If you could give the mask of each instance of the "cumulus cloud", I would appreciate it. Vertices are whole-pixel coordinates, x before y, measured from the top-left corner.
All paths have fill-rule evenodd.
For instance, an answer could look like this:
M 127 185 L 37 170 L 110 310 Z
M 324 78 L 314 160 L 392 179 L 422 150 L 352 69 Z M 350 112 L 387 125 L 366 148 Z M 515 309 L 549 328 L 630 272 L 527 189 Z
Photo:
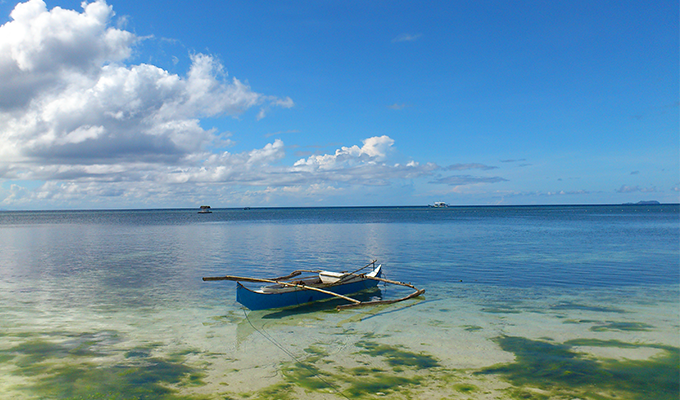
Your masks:
M 131 157 L 136 161 L 175 162 L 198 150 L 214 138 L 214 132 L 202 128 L 198 118 L 228 115 L 237 116 L 254 106 L 265 104 L 287 108 L 294 106 L 292 99 L 260 95 L 236 78 L 228 80 L 223 66 L 210 55 L 191 54 L 191 66 L 185 78 L 149 64 L 125 65 L 138 38 L 132 33 L 110 26 L 114 10 L 102 0 L 83 5 L 83 12 L 56 7 L 48 11 L 43 0 L 31 0 L 16 6 L 10 15 L 11 20 L 0 27 L 0 158 L 6 162 L 20 162 L 24 165 L 118 163 Z
M 268 96 L 266 100 L 269 100 L 271 105 L 277 106 L 283 108 L 290 108 L 294 107 L 294 102 L 289 96 L 284 99 L 280 99 L 273 96 Z M 266 115 L 269 110 L 269 106 L 263 106 L 260 110 L 257 116 L 258 121 L 266 117 Z
M 622 185 L 621 187 L 615 190 L 618 193 L 624 193 L 645 192 L 655 192 L 657 191 L 655 187 L 643 188 L 638 187 L 640 186 L 632 186 Z
M 95 77 L 103 63 L 121 61 L 129 56 L 135 37 L 132 33 L 108 27 L 109 21 L 113 14 L 112 8 L 102 1 L 86 4 L 82 13 L 57 7 L 48 12 L 43 0 L 33 0 L 17 5 L 10 15 L 11 21 L 0 27 L 0 106 L 3 110 L 23 107 L 27 105 L 37 96 L 49 89 L 62 88 L 82 76 Z
M 439 168 L 436 164 L 428 163 L 422 165 L 414 161 L 404 164 L 389 164 L 387 159 L 392 151 L 394 140 L 387 135 L 368 138 L 362 141 L 363 146 L 342 147 L 336 150 L 334 154 L 313 155 L 305 159 L 301 159 L 294 163 L 291 173 L 301 177 L 314 177 L 313 180 L 321 182 L 325 181 L 346 182 L 367 185 L 385 185 L 394 179 L 411 179 L 431 173 Z
M 361 161 L 375 162 L 384 159 L 394 142 L 394 140 L 385 135 L 384 136 L 368 138 L 364 140 L 361 148 L 356 145 L 349 147 L 343 147 L 337 150 L 335 154 L 317 155 L 297 161 L 293 166 L 311 171 L 316 169 L 323 170 L 327 170 L 336 169 L 342 166 L 351 166 Z
M 187 157 L 186 163 L 175 165 L 160 165 L 144 162 L 128 165 L 117 164 L 101 165 L 55 165 L 42 167 L 29 173 L 17 173 L 16 179 L 46 180 L 36 191 L 28 192 L 17 187 L 5 195 L 0 204 L 13 206 L 46 201 L 53 205 L 64 204 L 86 198 L 95 203 L 110 204 L 108 198 L 116 198 L 115 203 L 119 206 L 127 204 L 149 204 L 155 206 L 165 201 L 175 205 L 179 195 L 182 199 L 192 198 L 198 192 L 217 198 L 229 193 L 228 201 L 232 202 L 240 199 L 248 204 L 270 200 L 277 196 L 294 196 L 305 197 L 323 190 L 326 194 L 341 193 L 351 187 L 364 186 L 384 186 L 395 180 L 415 178 L 428 175 L 441 168 L 433 163 L 420 164 L 414 161 L 403 164 L 388 163 L 385 158 L 390 152 L 385 146 L 394 142 L 388 136 L 367 138 L 362 147 L 354 146 L 339 148 L 335 153 L 301 160 L 293 166 L 280 165 L 285 155 L 285 146 L 281 140 L 277 139 L 261 148 L 237 153 L 197 153 Z M 233 191 L 235 187 L 252 188 L 238 193 Z
M 427 176 L 440 169 L 436 164 L 415 162 L 397 163 L 389 161 L 396 152 L 393 139 L 386 135 L 368 137 L 359 145 L 339 146 L 334 153 L 312 155 L 285 166 L 286 147 L 280 138 L 259 148 L 232 153 L 223 149 L 231 145 L 230 134 L 204 127 L 201 120 L 207 117 L 239 117 L 249 110 L 258 109 L 256 119 L 264 118 L 273 108 L 290 108 L 296 105 L 291 98 L 259 94 L 238 78 L 229 77 L 223 65 L 212 54 L 190 54 L 190 67 L 185 75 L 174 74 L 152 64 L 132 64 L 130 60 L 139 37 L 123 28 L 127 21 L 114 21 L 114 9 L 103 0 L 83 4 L 82 11 L 48 8 L 42 0 L 30 0 L 16 6 L 10 15 L 10 20 L 0 27 L 0 180 L 12 181 L 0 190 L 0 204 L 7 206 L 34 204 L 64 205 L 87 198 L 88 202 L 121 206 L 175 202 L 177 198 L 192 199 L 200 192 L 233 197 L 236 186 L 267 195 L 340 191 L 347 186 L 386 185 L 395 180 Z M 17 182 L 32 182 L 29 190 Z

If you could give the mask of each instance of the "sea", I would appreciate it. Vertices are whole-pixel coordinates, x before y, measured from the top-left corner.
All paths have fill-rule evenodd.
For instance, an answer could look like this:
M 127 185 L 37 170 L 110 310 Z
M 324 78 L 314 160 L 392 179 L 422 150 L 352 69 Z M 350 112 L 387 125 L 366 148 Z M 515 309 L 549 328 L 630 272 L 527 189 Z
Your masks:
M 0 211 L 0 399 L 606 399 L 679 399 L 680 385 L 680 205 L 606 205 L 540 206 L 283 208 L 212 209 L 212 214 L 199 214 L 196 209 L 61 211 Z M 336 310 L 337 300 L 298 307 L 252 311 L 237 303 L 235 281 L 203 281 L 203 277 L 230 275 L 272 279 L 298 269 L 341 271 L 355 271 L 377 259 L 387 279 L 409 283 L 426 292 L 420 297 L 392 304 Z M 410 288 L 381 284 L 361 299 L 397 299 L 409 293 Z

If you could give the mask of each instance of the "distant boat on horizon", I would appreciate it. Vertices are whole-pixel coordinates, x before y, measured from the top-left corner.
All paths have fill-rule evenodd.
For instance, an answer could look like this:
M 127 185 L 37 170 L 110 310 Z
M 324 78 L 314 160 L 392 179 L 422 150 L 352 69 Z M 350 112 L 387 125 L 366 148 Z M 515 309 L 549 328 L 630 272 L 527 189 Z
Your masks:
M 201 206 L 200 207 L 200 211 L 197 212 L 200 214 L 210 213 L 212 212 L 210 208 L 212 208 L 211 207 L 207 205 L 203 205 Z
M 447 203 L 443 202 L 436 202 L 430 207 L 439 208 L 448 207 L 449 205 Z

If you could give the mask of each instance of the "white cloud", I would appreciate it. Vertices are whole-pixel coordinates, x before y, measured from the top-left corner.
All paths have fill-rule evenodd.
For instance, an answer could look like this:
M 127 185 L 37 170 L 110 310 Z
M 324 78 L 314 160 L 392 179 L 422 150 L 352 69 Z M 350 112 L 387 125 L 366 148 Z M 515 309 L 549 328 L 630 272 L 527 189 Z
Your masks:
M 106 132 L 105 131 L 104 127 L 100 126 L 92 127 L 94 126 L 81 126 L 70 132 L 57 143 L 61 144 L 66 143 L 80 143 L 86 140 L 92 140 L 96 139 Z
M 95 76 L 102 64 L 121 61 L 129 56 L 136 37 L 131 33 L 107 26 L 113 14 L 112 8 L 103 1 L 86 4 L 82 13 L 57 7 L 48 12 L 43 0 L 31 0 L 17 5 L 10 15 L 12 20 L 0 27 L 0 108 L 8 109 L 26 106 L 37 95 L 49 89 L 58 89 L 71 80 L 76 80 L 81 76 Z
M 266 98 L 269 102 L 269 104 L 283 108 L 290 108 L 294 107 L 294 101 L 289 97 L 284 98 L 286 99 L 281 99 L 274 96 L 268 96 Z M 263 106 L 256 117 L 258 121 L 264 118 L 269 110 L 269 106 Z
M 250 109 L 259 107 L 258 119 L 263 118 L 271 107 L 290 108 L 295 105 L 290 97 L 281 98 L 257 93 L 237 78 L 227 78 L 225 67 L 209 54 L 190 54 L 191 67 L 184 77 L 150 64 L 127 64 L 139 37 L 113 25 L 114 10 L 102 0 L 83 4 L 82 12 L 55 7 L 49 11 L 42 0 L 30 0 L 16 6 L 9 21 L 0 27 L 0 181 L 13 181 L 0 190 L 0 205 L 17 207 L 40 204 L 49 208 L 87 203 L 119 207 L 163 204 L 196 198 L 198 192 L 237 198 L 234 187 L 251 188 L 252 193 L 265 193 L 262 188 L 269 188 L 268 196 L 283 194 L 287 196 L 340 192 L 341 187 L 388 184 L 392 181 L 428 175 L 440 168 L 436 164 L 411 161 L 403 165 L 388 162 L 394 151 L 394 140 L 386 135 L 366 138 L 362 144 L 338 148 L 333 154 L 314 155 L 290 165 L 283 165 L 286 147 L 280 138 L 255 149 L 232 153 L 218 150 L 232 145 L 229 134 L 202 127 L 201 119 L 207 117 L 239 116 Z
M 403 33 L 398 36 L 391 41 L 394 42 L 409 42 L 418 40 L 423 35 L 419 33 L 417 34 Z
M 655 187 L 643 188 L 638 187 L 640 186 L 632 186 L 622 185 L 620 188 L 615 190 L 618 193 L 633 193 L 637 192 L 650 193 L 655 192 L 657 191 Z
M 559 190 L 561 191 L 551 192 L 547 192 L 543 195 L 550 196 L 554 196 L 571 195 L 575 195 L 588 194 L 591 192 L 584 190 L 569 191 Z
M 191 55 L 191 67 L 186 77 L 175 75 L 153 65 L 145 64 L 127 66 L 120 63 L 132 54 L 132 46 L 137 39 L 133 33 L 110 27 L 113 9 L 102 0 L 84 5 L 83 13 L 57 8 L 48 11 L 43 0 L 32 0 L 18 5 L 11 14 L 11 21 L 0 27 L 0 158 L 5 162 L 22 162 L 24 168 L 44 164 L 117 163 L 141 159 L 174 162 L 198 150 L 213 139 L 214 132 L 202 128 L 198 122 L 201 117 L 226 115 L 237 116 L 254 106 L 266 102 L 288 108 L 294 105 L 290 98 L 281 99 L 256 93 L 236 78 L 227 81 L 223 66 L 211 56 L 202 54 Z
M 286 99 L 282 99 L 274 98 L 272 99 L 272 103 L 277 106 L 284 108 L 290 108 L 294 107 L 294 103 L 292 99 L 289 97 L 284 98 Z
M 284 198 L 333 195 L 347 191 L 349 187 L 374 186 L 384 186 L 395 180 L 408 179 L 429 175 L 440 167 L 431 163 L 421 164 L 412 161 L 404 165 L 387 163 L 384 159 L 388 152 L 385 146 L 394 142 L 388 137 L 366 138 L 362 147 L 355 146 L 343 147 L 331 155 L 310 157 L 311 165 L 279 165 L 285 154 L 285 145 L 279 138 L 259 149 L 237 153 L 224 152 L 215 154 L 205 152 L 193 154 L 185 158 L 181 164 L 162 164 L 143 161 L 131 164 L 50 165 L 27 171 L 12 170 L 13 179 L 47 181 L 41 187 L 32 192 L 13 190 L 18 194 L 6 197 L 0 204 L 7 206 L 17 206 L 23 204 L 47 202 L 54 207 L 85 198 L 96 204 L 110 204 L 112 198 L 117 198 L 114 203 L 117 208 L 128 204 L 138 207 L 146 203 L 157 206 L 165 201 L 175 205 L 179 198 L 185 201 L 198 193 L 211 193 L 214 199 L 230 192 L 229 201 L 248 200 L 246 204 L 255 202 L 244 193 L 262 193 L 264 197 L 260 198 L 258 204 L 265 199 Z M 232 192 L 238 187 L 253 188 L 239 194 Z M 319 159 L 324 160 L 324 165 L 315 162 Z
M 324 155 L 315 155 L 305 159 L 298 160 L 294 165 L 295 166 L 309 171 L 317 169 L 324 170 L 330 170 L 345 166 L 352 166 L 363 161 L 373 162 L 383 160 L 393 144 L 394 140 L 385 135 L 378 137 L 372 137 L 364 140 L 361 149 L 356 145 L 349 147 L 343 147 L 339 149 L 332 155 L 328 154 Z
M 395 110 L 401 110 L 410 106 L 406 105 L 408 104 L 403 103 L 401 104 L 395 103 L 393 104 L 388 106 L 388 108 Z

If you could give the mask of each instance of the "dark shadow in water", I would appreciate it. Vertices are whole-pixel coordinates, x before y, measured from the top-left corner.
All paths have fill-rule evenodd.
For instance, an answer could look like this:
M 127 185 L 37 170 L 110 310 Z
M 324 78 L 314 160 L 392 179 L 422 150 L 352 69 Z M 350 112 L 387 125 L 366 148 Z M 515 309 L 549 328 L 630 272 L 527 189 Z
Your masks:
M 337 306 L 347 304 L 347 301 L 337 298 L 333 298 L 331 299 L 282 308 L 270 310 L 264 310 L 269 312 L 261 316 L 262 319 L 279 319 L 294 315 L 300 315 L 313 313 L 323 311 L 334 311 Z M 347 296 L 363 302 L 367 301 L 382 300 L 382 292 L 380 288 L 376 287 L 353 294 Z
M 644 344 L 626 343 L 612 340 L 606 341 L 594 339 L 579 339 L 560 344 L 527 339 L 522 337 L 504 336 L 494 339 L 503 350 L 515 354 L 515 362 L 497 365 L 474 372 L 475 375 L 486 374 L 498 374 L 513 385 L 508 391 L 512 398 L 535 399 L 540 397 L 526 388 L 538 388 L 547 392 L 542 398 L 606 398 L 659 399 L 676 400 L 680 386 L 679 377 L 680 351 L 677 347 L 654 344 Z M 630 348 L 655 348 L 663 351 L 659 354 L 646 360 L 616 360 L 612 359 L 596 360 L 572 349 L 573 346 L 588 346 Z
M 296 325 L 302 320 L 317 320 L 322 317 L 316 313 L 328 313 L 335 312 L 335 306 L 348 303 L 340 299 L 330 299 L 328 300 L 305 304 L 297 306 L 276 309 L 248 311 L 244 308 L 243 313 L 244 318 L 237 325 L 236 331 L 237 341 L 237 348 L 252 334 L 257 331 L 261 333 L 265 327 L 277 326 Z M 382 291 L 378 288 L 371 289 L 350 295 L 360 301 L 366 301 L 382 299 Z
M 605 306 L 597 306 L 585 305 L 572 302 L 560 302 L 560 303 L 550 307 L 553 310 L 575 310 L 597 312 L 625 313 L 626 311 L 618 308 Z

